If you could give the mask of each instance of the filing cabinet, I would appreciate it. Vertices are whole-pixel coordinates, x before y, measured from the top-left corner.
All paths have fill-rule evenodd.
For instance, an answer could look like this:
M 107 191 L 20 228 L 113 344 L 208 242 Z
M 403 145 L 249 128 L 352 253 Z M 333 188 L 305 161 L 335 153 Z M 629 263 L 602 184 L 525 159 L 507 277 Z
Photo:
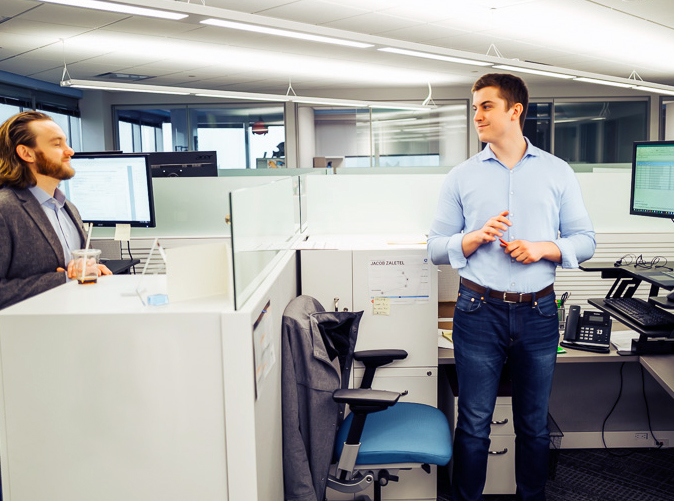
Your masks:
M 350 311 L 363 311 L 356 347 L 356 351 L 383 348 L 404 349 L 408 354 L 407 358 L 378 369 L 372 387 L 378 389 L 406 393 L 400 401 L 422 403 L 437 406 L 438 363 L 437 354 L 437 267 L 428 263 L 430 287 L 430 296 L 426 299 L 412 301 L 405 304 L 392 303 L 386 315 L 375 315 L 373 311 L 373 300 L 370 294 L 369 271 L 372 260 L 397 260 L 412 255 L 415 259 L 428 258 L 424 248 L 392 250 L 386 248 L 329 250 L 301 250 L 300 261 L 302 293 L 316 298 L 326 310 L 346 308 Z M 383 500 L 432 501 L 437 500 L 436 467 L 432 466 L 430 475 L 420 469 L 399 471 L 400 481 L 391 483 L 382 489 Z M 364 370 L 360 364 L 354 364 L 355 368 L 351 378 L 351 386 L 357 386 L 362 378 Z M 328 499 L 332 501 L 358 498 L 328 490 Z

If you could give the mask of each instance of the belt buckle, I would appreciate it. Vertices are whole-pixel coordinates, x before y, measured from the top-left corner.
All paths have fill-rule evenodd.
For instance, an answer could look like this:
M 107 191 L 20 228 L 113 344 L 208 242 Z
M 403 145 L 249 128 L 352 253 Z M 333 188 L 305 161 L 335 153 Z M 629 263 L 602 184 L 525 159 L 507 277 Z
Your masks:
M 503 293 L 503 300 L 505 303 L 509 303 L 516 304 L 522 302 L 522 293 L 517 293 L 513 292 L 512 293 L 513 294 L 518 294 L 519 296 L 518 300 L 516 301 L 512 301 L 507 299 L 507 294 L 508 294 L 512 292 L 504 292 Z

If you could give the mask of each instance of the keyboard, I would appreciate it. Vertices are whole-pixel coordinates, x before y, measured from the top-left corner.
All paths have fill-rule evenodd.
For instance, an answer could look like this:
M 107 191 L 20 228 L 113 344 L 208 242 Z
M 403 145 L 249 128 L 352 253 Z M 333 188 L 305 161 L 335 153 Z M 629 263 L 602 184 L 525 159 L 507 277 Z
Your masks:
M 650 328 L 662 326 L 671 326 L 674 322 L 674 316 L 665 312 L 644 300 L 637 298 L 628 298 L 621 297 L 617 298 L 604 298 L 604 305 L 620 313 L 641 326 L 646 328 Z

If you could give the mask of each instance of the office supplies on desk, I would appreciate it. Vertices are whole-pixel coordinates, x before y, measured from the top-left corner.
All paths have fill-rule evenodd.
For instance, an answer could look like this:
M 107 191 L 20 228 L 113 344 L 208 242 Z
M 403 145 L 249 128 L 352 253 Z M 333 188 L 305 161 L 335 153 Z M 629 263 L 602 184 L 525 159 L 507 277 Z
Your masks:
M 639 298 L 614 297 L 614 298 L 604 298 L 604 304 L 608 307 L 624 315 L 645 328 L 651 328 L 671 325 L 674 324 L 674 316 L 661 310 L 655 306 Z
M 580 312 L 580 307 L 576 305 L 572 305 L 569 309 L 569 314 L 566 323 L 564 338 L 560 343 L 562 347 L 568 348 L 601 353 L 608 353 L 610 350 L 610 341 L 611 321 L 610 317 L 607 313 L 601 312 L 585 311 L 581 319 Z

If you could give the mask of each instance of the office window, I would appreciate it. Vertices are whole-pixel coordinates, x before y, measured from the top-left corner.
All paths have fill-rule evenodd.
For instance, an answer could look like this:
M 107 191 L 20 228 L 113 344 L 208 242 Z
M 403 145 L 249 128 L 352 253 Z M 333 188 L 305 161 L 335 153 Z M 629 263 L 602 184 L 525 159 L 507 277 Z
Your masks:
M 554 107 L 554 120 L 555 134 L 554 154 L 570 163 L 631 163 L 632 142 L 647 139 L 648 101 L 644 99 L 635 101 L 563 102 L 556 101 Z
M 76 151 L 81 151 L 82 138 L 81 133 L 81 126 L 77 100 L 61 96 L 52 95 L 44 92 L 34 92 L 27 89 L 22 90 L 0 85 L 0 124 L 5 122 L 9 118 L 22 111 L 37 110 L 47 114 L 62 128 L 68 139 L 69 145 Z M 3 96 L 3 91 L 13 96 Z M 23 95 L 19 99 L 13 95 Z
M 425 167 L 454 165 L 467 158 L 467 132 L 468 110 L 466 101 L 446 101 L 433 109 L 416 111 L 396 109 L 348 109 L 335 107 L 303 106 L 298 109 L 298 121 L 300 160 L 300 167 L 309 167 L 316 164 L 329 163 L 335 166 L 358 168 L 381 167 Z
M 545 151 L 552 152 L 551 142 L 552 120 L 552 103 L 529 103 L 523 131 L 524 135 L 528 138 L 533 145 Z
M 21 111 L 21 107 L 16 105 L 5 104 L 0 101 L 0 123 L 4 123 L 8 119 Z
M 169 109 L 116 109 L 117 130 L 117 143 L 116 148 L 126 153 L 166 151 L 173 151 L 175 149 L 165 150 L 166 144 L 174 146 L 173 137 L 185 137 L 184 130 L 182 135 L 165 126 L 172 124 L 173 110 Z M 176 112 L 184 117 L 180 109 Z M 184 150 L 188 149 L 185 144 Z M 180 148 L 174 151 L 181 151 Z
M 661 100 L 661 118 L 660 139 L 665 140 L 674 140 L 674 98 L 664 97 Z
M 282 105 L 249 105 L 189 105 L 169 106 L 161 108 L 137 106 L 115 106 L 115 114 L 118 134 L 117 147 L 126 152 L 179 151 L 216 151 L 219 169 L 242 169 L 272 166 L 268 159 L 275 158 L 273 165 L 285 162 L 284 148 L 285 138 L 284 109 Z

